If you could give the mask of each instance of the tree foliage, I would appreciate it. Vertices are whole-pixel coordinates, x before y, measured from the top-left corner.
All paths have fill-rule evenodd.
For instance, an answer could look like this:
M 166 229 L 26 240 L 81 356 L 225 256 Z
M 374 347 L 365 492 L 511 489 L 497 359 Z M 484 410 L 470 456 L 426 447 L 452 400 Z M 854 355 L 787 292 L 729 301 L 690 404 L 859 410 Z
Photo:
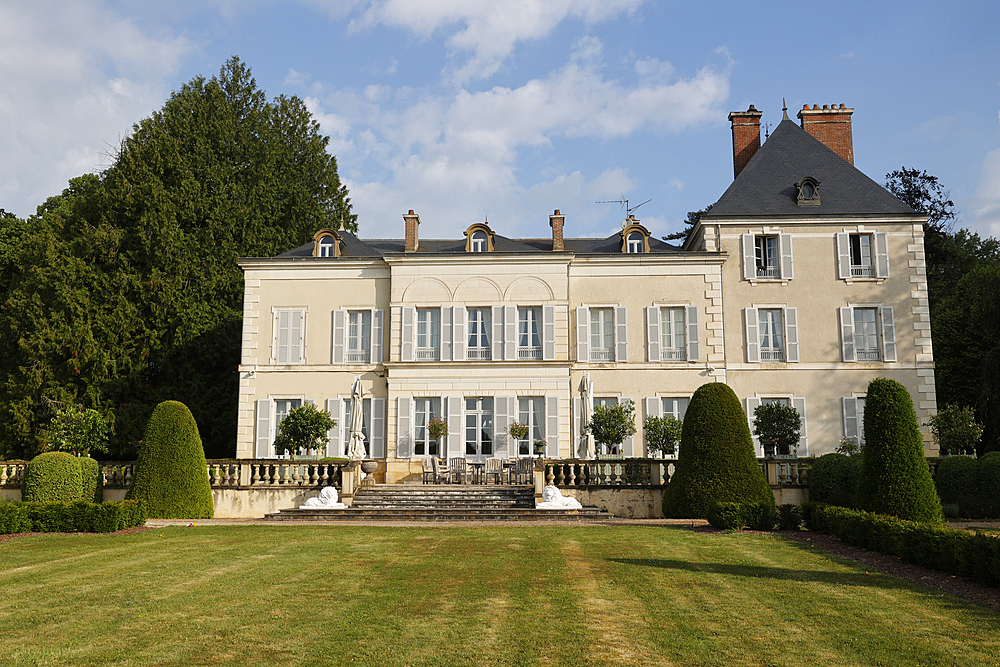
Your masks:
M 976 447 L 983 432 L 983 426 L 976 422 L 974 410 L 970 407 L 955 405 L 946 405 L 935 414 L 931 416 L 929 423 L 933 437 L 942 455 L 957 454 L 974 454 Z
M 319 228 L 341 226 L 356 232 L 357 224 L 325 138 L 301 99 L 282 96 L 268 102 L 245 64 L 233 57 L 214 78 L 197 77 L 170 96 L 163 108 L 132 127 L 105 173 L 74 178 L 62 195 L 47 200 L 29 222 L 0 317 L 0 429 L 4 456 L 31 454 L 39 449 L 42 425 L 51 417 L 50 403 L 76 403 L 98 410 L 113 424 L 111 455 L 131 458 L 153 407 L 166 398 L 188 403 L 202 427 L 208 451 L 217 456 L 235 454 L 243 283 L 238 257 L 275 255 L 308 241 Z
M 317 409 L 313 404 L 306 404 L 291 410 L 278 426 L 277 434 L 274 440 L 275 449 L 280 453 L 288 453 L 293 456 L 303 451 L 309 452 L 324 448 L 329 440 L 328 431 L 335 427 L 336 422 L 327 411 Z
M 862 464 L 857 496 L 859 509 L 879 514 L 887 514 L 909 520 L 938 523 L 943 521 L 942 510 L 923 450 L 922 438 L 910 394 L 901 383 L 884 378 L 876 378 L 869 383 L 865 407 L 864 420 L 865 445 L 862 451 Z
M 47 432 L 47 445 L 49 450 L 70 452 L 76 456 L 87 455 L 90 451 L 107 452 L 108 433 L 109 429 L 106 419 L 97 410 L 71 405 L 59 411 L 50 423 Z
M 643 427 L 647 450 L 649 454 L 658 453 L 666 455 L 673 455 L 682 435 L 683 421 L 673 416 L 661 417 L 650 415 L 643 421 Z
M 697 224 L 703 216 L 709 213 L 713 206 L 711 203 L 704 209 L 697 211 L 688 212 L 685 221 L 685 226 L 682 230 L 670 234 L 664 237 L 664 240 L 672 241 L 673 240 L 680 240 L 681 244 L 685 243 Z
M 765 402 L 757 406 L 754 411 L 754 435 L 758 437 L 766 455 L 790 455 L 795 453 L 799 441 L 801 425 L 801 417 L 795 408 L 776 402 Z
M 590 421 L 585 427 L 594 437 L 596 442 L 612 446 L 615 450 L 619 449 L 622 442 L 636 432 L 634 402 L 630 400 L 625 400 L 612 405 L 596 405 Z

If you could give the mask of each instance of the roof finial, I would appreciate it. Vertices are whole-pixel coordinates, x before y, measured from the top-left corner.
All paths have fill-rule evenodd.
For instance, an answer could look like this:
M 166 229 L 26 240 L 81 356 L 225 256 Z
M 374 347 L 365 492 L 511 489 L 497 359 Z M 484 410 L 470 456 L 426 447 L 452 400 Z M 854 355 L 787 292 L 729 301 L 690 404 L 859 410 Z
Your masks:
M 338 231 L 346 231 L 343 215 L 341 213 L 340 220 L 340 226 Z
M 484 216 L 484 224 L 487 224 L 488 226 L 488 214 Z
M 787 106 L 784 96 L 783 99 L 783 120 L 790 120 L 790 119 L 787 113 Z

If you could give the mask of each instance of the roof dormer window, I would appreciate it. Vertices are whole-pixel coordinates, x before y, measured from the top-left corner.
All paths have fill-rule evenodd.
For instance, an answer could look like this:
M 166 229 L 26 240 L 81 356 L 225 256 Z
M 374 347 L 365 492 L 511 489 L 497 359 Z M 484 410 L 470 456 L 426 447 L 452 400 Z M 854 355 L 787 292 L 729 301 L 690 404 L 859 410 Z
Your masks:
M 644 250 L 644 243 L 645 239 L 641 233 L 636 231 L 629 234 L 627 240 L 627 253 L 642 253 Z
M 465 233 L 466 239 L 466 252 L 483 253 L 495 251 L 494 242 L 494 232 L 489 228 L 488 223 L 475 223 L 468 228 Z
M 312 255 L 314 257 L 327 257 L 332 258 L 342 256 L 343 241 L 338 233 L 328 229 L 323 229 L 316 233 L 313 238 L 314 245 Z
M 806 176 L 795 184 L 797 191 L 797 204 L 800 206 L 819 206 L 821 202 L 819 190 L 819 182 L 813 177 Z
M 470 246 L 471 252 L 487 252 L 487 236 L 485 232 L 481 231 L 476 231 L 471 235 Z
M 621 252 L 631 254 L 638 254 L 650 252 L 649 243 L 649 231 L 630 216 L 621 234 L 622 241 Z
M 319 240 L 319 257 L 331 257 L 335 256 L 335 240 L 329 236 L 325 236 Z

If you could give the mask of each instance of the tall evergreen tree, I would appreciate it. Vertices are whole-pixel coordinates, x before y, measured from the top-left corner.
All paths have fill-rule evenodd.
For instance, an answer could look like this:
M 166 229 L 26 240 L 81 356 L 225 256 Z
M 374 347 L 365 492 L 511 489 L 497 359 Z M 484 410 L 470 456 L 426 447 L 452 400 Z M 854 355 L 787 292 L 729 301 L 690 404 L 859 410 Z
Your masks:
M 96 408 L 115 419 L 112 454 L 132 457 L 150 412 L 163 399 L 187 403 L 200 426 L 207 453 L 212 457 L 234 454 L 243 287 L 238 257 L 274 255 L 308 241 L 319 228 L 341 226 L 355 232 L 358 225 L 325 138 L 301 99 L 281 96 L 268 103 L 245 64 L 234 57 L 210 81 L 199 76 L 173 93 L 162 108 L 133 127 L 104 173 L 74 179 L 62 196 L 50 199 L 29 222 L 21 268 L 12 278 L 0 324 L 0 334 L 11 341 L 8 360 L 0 360 L 0 433 L 7 435 L 7 455 L 33 454 L 38 429 L 52 415 L 51 401 L 72 402 Z

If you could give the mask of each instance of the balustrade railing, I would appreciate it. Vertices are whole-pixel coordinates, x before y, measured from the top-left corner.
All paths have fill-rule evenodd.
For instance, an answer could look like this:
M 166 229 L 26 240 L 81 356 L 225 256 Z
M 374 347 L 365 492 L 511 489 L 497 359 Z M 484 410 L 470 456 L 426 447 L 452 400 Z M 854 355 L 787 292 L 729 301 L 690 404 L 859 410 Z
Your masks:
M 611 460 L 570 460 L 546 462 L 545 483 L 560 487 L 610 486 L 623 487 L 656 487 L 665 486 L 676 471 L 677 459 L 626 459 Z M 769 484 L 773 487 L 807 486 L 808 470 L 811 459 L 786 459 L 758 459 L 758 463 Z

